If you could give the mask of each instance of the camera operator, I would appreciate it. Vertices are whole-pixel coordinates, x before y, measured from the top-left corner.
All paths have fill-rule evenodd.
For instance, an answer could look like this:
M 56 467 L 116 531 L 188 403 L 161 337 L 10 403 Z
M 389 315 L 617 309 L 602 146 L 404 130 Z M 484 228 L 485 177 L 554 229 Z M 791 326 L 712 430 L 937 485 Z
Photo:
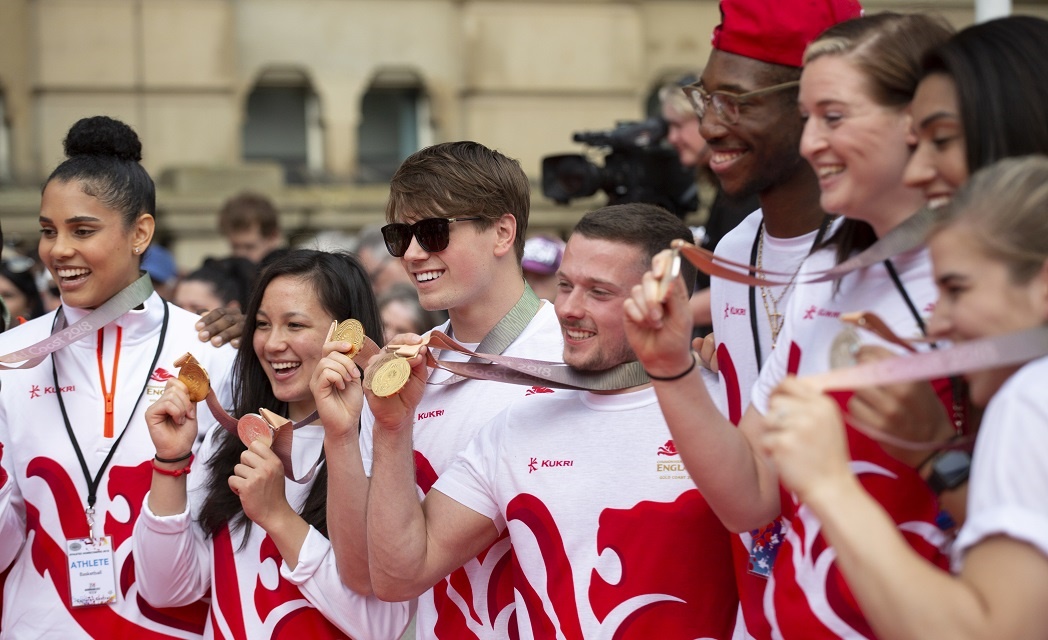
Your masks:
M 699 121 L 694 109 L 680 88 L 697 81 L 697 75 L 687 74 L 674 83 L 664 85 L 658 93 L 662 117 L 668 125 L 667 141 L 677 151 L 681 165 L 694 169 L 700 204 L 699 210 L 703 233 L 697 233 L 696 242 L 705 248 L 713 250 L 721 238 L 752 212 L 760 207 L 757 195 L 753 193 L 735 197 L 724 192 L 709 166 L 711 150 L 699 131 Z M 695 292 L 690 301 L 697 335 L 704 336 L 712 330 L 712 318 L 710 302 L 709 276 L 700 271 L 697 279 Z

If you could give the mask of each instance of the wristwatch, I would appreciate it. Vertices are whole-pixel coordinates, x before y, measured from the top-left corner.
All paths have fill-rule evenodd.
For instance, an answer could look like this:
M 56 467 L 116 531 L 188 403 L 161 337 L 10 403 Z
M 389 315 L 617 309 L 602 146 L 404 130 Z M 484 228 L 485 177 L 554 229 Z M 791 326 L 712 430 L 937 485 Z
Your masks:
M 971 461 L 971 456 L 968 452 L 960 450 L 948 450 L 939 454 L 933 461 L 931 473 L 927 480 L 928 485 L 937 496 L 945 491 L 955 489 L 965 483 L 969 477 Z

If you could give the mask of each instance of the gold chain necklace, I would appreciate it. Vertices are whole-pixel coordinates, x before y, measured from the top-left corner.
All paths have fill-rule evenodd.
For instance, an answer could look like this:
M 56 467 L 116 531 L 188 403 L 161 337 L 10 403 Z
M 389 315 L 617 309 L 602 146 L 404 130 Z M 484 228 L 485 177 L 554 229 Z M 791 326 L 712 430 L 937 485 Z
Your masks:
M 771 337 L 771 347 L 774 351 L 778 336 L 782 328 L 784 320 L 783 315 L 779 310 L 779 304 L 793 286 L 804 260 L 802 259 L 777 298 L 769 292 L 770 288 L 760 284 L 761 298 L 768 318 Z M 758 277 L 763 280 L 767 278 L 761 273 L 763 258 L 764 234 L 763 229 L 759 237 L 756 264 Z

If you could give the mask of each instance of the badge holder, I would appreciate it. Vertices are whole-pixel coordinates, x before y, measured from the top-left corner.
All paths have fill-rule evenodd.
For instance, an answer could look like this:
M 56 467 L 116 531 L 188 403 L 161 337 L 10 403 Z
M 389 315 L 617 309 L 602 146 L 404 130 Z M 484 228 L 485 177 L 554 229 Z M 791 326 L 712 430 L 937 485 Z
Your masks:
M 71 606 L 78 607 L 115 604 L 116 598 L 115 562 L 111 535 L 96 537 L 94 527 L 94 509 L 89 507 L 85 512 L 89 530 L 89 537 L 66 540 L 66 549 L 69 577 Z

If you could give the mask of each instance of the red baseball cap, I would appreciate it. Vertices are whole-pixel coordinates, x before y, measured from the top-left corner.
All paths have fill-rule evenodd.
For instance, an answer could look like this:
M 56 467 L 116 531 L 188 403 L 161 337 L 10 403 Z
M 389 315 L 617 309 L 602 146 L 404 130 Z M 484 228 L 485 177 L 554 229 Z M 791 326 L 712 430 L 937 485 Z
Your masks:
M 716 49 L 770 63 L 795 67 L 803 67 L 803 55 L 807 45 L 828 28 L 838 23 L 862 16 L 863 9 L 858 0 L 722 0 L 720 4 L 721 22 L 713 31 L 712 46 Z

